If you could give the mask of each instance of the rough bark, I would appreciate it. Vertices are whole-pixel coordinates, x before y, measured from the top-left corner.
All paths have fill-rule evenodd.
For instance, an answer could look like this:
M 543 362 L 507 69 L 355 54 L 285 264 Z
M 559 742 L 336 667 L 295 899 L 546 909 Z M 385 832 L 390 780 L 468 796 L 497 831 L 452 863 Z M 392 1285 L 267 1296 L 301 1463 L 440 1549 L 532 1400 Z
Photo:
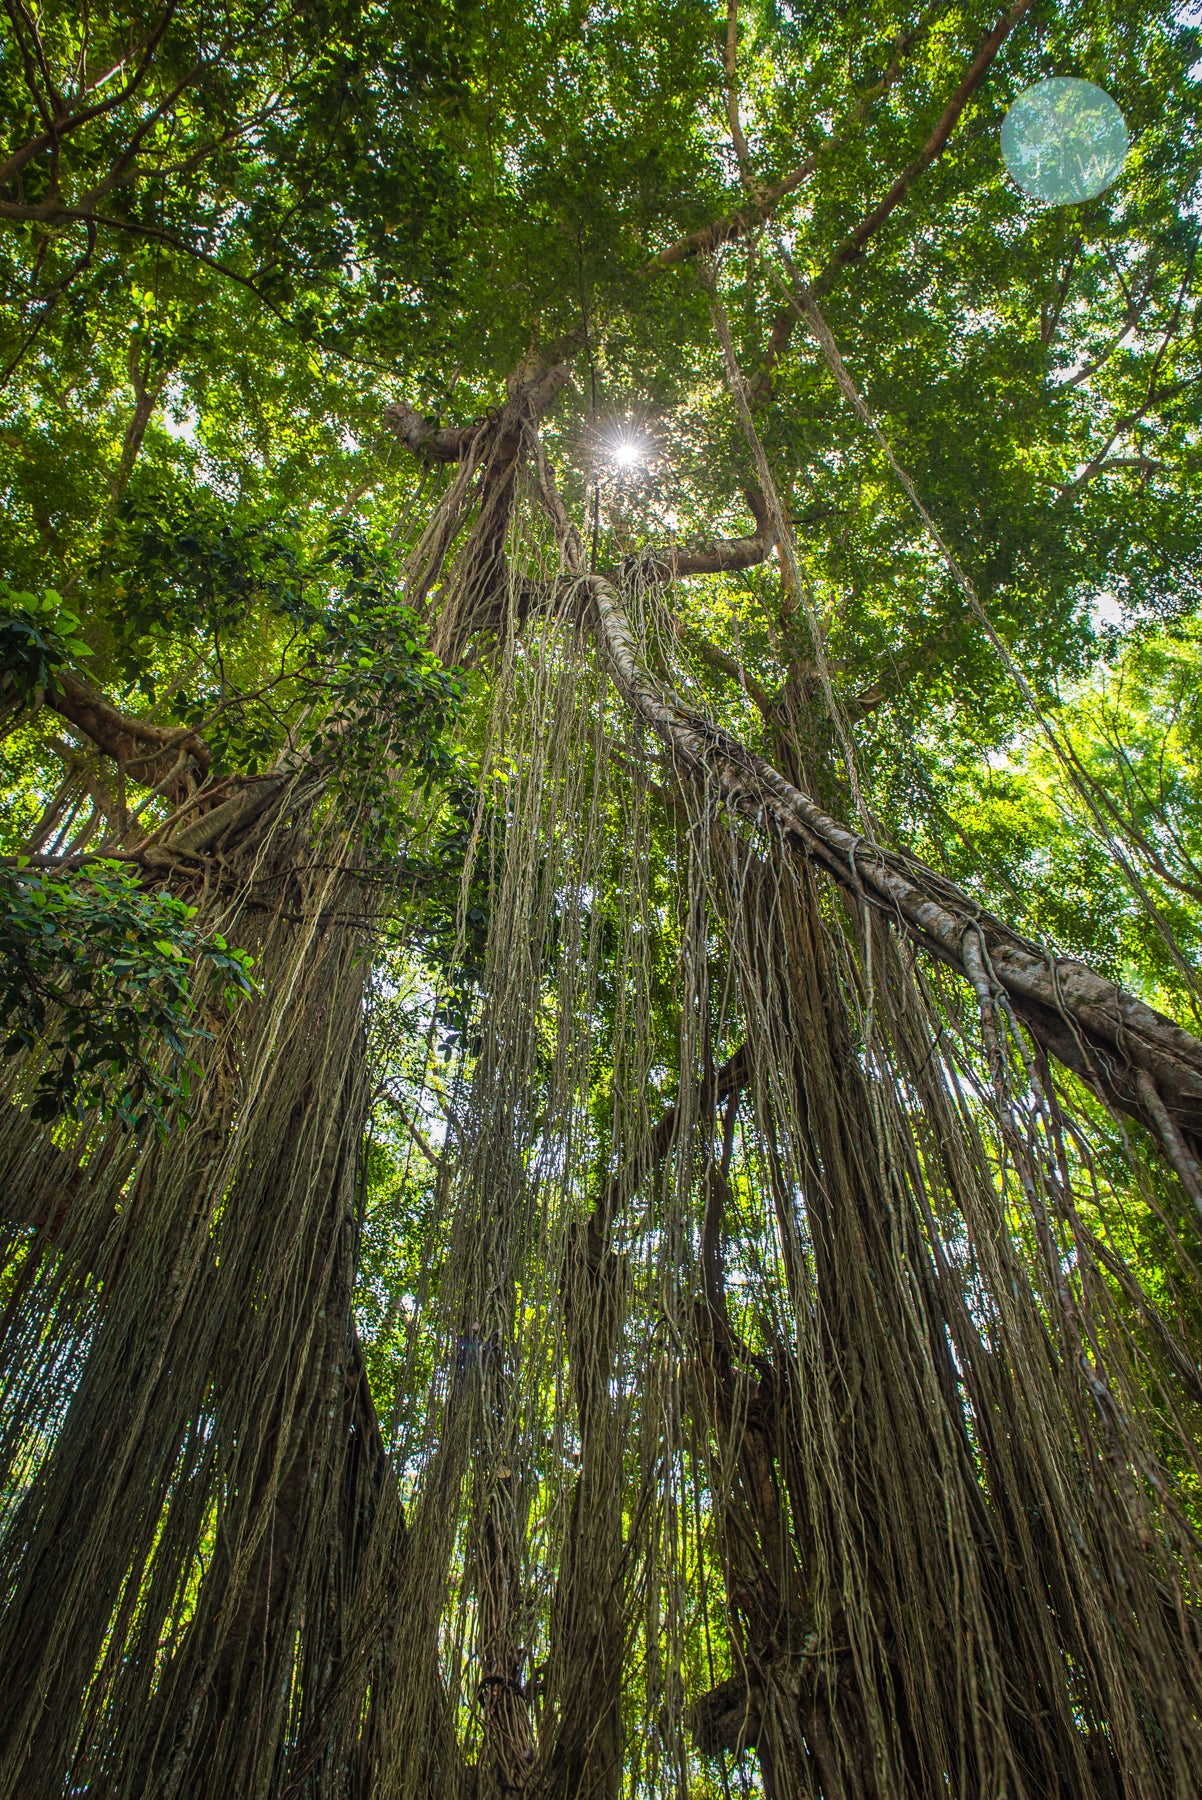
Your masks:
M 73 724 L 139 784 L 159 788 L 171 801 L 183 800 L 191 791 L 190 770 L 202 778 L 208 773 L 211 760 L 209 749 L 202 739 L 191 731 L 162 727 L 120 712 L 93 686 L 77 675 L 65 670 L 56 674 L 56 688 L 46 691 L 45 702 Z

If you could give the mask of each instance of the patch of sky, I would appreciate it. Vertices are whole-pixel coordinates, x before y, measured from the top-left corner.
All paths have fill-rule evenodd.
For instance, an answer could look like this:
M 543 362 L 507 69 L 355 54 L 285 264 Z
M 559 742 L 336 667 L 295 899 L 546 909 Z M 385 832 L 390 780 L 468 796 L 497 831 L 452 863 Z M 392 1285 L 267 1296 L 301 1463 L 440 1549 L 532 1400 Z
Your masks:
M 1111 590 L 1103 590 L 1093 597 L 1090 607 L 1090 625 L 1096 633 L 1106 629 L 1115 629 L 1122 626 L 1125 616 L 1124 608 L 1118 598 Z
M 173 437 L 191 447 L 195 445 L 197 430 L 200 420 L 199 414 L 193 403 L 186 398 L 178 382 L 173 381 L 168 385 L 160 421 L 164 430 Z
M 1176 23 L 1182 26 L 1195 29 L 1202 29 L 1202 0 L 1192 0 L 1192 3 L 1181 6 L 1176 13 Z M 1188 79 L 1195 81 L 1202 80 L 1202 58 L 1191 65 L 1187 72 Z

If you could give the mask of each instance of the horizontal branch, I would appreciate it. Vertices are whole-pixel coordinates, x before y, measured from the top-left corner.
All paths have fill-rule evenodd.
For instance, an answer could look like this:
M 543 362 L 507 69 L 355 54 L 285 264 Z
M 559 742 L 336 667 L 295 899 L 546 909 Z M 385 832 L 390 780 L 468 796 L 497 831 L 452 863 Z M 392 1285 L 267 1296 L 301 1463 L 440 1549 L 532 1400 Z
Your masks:
M 431 461 L 449 463 L 460 462 L 486 421 L 479 419 L 467 425 L 455 427 L 442 427 L 406 402 L 395 402 L 385 407 L 382 415 L 387 428 L 414 454 Z
M 649 551 L 638 559 L 640 568 L 651 579 L 664 582 L 697 575 L 740 571 L 764 563 L 773 548 L 773 537 L 757 535 L 717 541 L 697 548 L 673 547 L 658 551 Z
M 664 582 L 706 574 L 740 571 L 763 563 L 775 548 L 776 536 L 764 498 L 754 487 L 744 489 L 744 499 L 755 520 L 756 529 L 753 535 L 717 540 L 695 547 L 670 546 L 660 550 L 649 548 L 624 562 L 621 580 L 637 574 L 645 580 Z
M 1091 460 L 1076 478 L 1069 484 L 1052 484 L 1061 497 L 1070 497 L 1078 492 L 1098 476 L 1112 470 L 1121 469 L 1134 469 L 1144 476 L 1154 473 L 1164 472 L 1170 467 L 1162 461 L 1142 455 L 1112 457 L 1105 456 Z

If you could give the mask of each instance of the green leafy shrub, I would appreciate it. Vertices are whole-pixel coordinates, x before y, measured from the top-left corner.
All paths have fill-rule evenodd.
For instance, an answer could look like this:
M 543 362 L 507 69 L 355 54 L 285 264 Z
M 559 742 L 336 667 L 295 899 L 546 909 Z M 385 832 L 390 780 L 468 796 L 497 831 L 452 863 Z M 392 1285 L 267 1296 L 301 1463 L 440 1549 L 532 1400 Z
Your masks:
M 48 588 L 40 595 L 0 586 L 0 676 L 7 696 L 24 705 L 37 691 L 54 687 L 55 670 L 93 653 L 79 635 L 80 621 L 76 615 L 65 608 L 57 591 Z
M 163 1134 L 185 1106 L 196 1067 L 188 1055 L 191 1043 L 211 1035 L 197 1022 L 196 991 L 201 982 L 218 983 L 227 1004 L 256 992 L 250 955 L 216 935 L 205 939 L 190 923 L 197 910 L 171 895 L 144 892 L 129 866 L 98 858 L 75 880 L 25 868 L 0 868 L 0 1020 L 6 1057 L 30 1050 L 45 1053 L 30 1110 L 44 1121 L 96 1107 L 140 1134 L 153 1127 Z

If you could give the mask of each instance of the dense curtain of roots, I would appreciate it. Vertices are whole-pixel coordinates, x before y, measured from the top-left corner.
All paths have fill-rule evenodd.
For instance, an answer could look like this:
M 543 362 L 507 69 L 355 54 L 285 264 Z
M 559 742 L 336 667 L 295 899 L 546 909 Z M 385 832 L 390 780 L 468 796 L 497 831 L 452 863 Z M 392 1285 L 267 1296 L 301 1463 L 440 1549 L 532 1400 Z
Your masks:
M 1159 1218 L 1170 1188 L 1081 1089 L 1049 1067 L 998 998 L 933 971 L 879 914 L 858 907 L 769 828 L 754 826 L 648 736 L 608 679 L 580 616 L 545 609 L 519 626 L 517 602 L 496 646 L 477 842 L 494 875 L 482 993 L 435 1176 L 424 1282 L 411 1301 L 396 1433 L 381 1438 L 354 1336 L 351 1306 L 365 1098 L 360 911 L 352 875 L 294 875 L 273 912 L 229 912 L 233 934 L 257 948 L 266 993 L 253 1021 L 220 1028 L 193 1124 L 136 1154 L 116 1139 L 80 1143 L 86 1184 L 56 1210 L 45 1148 L 12 1105 L 1 1122 L 25 1221 L 8 1227 L 0 1796 L 321 1796 L 321 1800 L 716 1793 L 737 1761 L 772 1796 L 1178 1796 L 1194 1793 L 1202 1752 L 1196 1494 L 1200 1413 L 1192 1251 L 1167 1230 L 1157 1293 L 1140 1285 L 1134 1217 Z M 660 596 L 629 595 L 639 653 L 688 693 Z M 457 640 L 447 586 L 442 638 Z
M 2 1114 L 11 1212 L 33 1201 L 33 1227 L 9 1226 L 4 1453 L 2 1793 L 23 1798 L 64 1792 L 198 1794 L 270 1792 L 283 1767 L 282 1750 L 320 1705 L 337 1649 L 357 1552 L 346 1502 L 355 1427 L 350 1306 L 364 1113 L 362 973 L 355 934 L 329 921 L 347 906 L 347 880 L 336 874 L 271 877 L 269 849 L 256 875 L 287 898 L 265 915 L 230 904 L 214 920 L 256 950 L 267 993 L 249 1034 L 214 1008 L 206 1075 L 193 1123 L 135 1155 L 115 1141 L 69 1146 L 88 1155 L 83 1184 L 56 1218 L 40 1146 L 12 1104 Z

